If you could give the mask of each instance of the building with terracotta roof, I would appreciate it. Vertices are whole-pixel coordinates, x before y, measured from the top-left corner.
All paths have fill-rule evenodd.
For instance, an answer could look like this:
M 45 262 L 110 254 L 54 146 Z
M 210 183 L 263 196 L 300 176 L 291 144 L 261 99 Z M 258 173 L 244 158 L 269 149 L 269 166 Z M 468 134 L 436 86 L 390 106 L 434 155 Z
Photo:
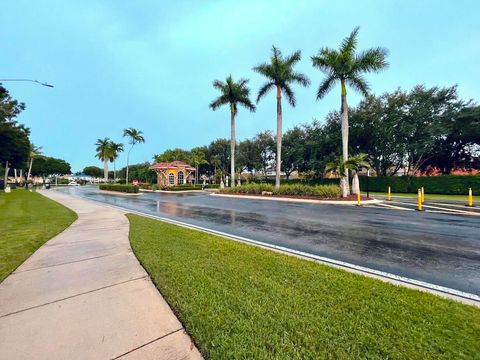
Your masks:
M 194 179 L 194 175 L 195 169 L 194 167 L 182 161 L 173 161 L 169 162 L 155 163 L 148 169 L 153 170 L 157 173 L 157 181 L 159 186 L 173 186 L 187 184 L 192 183 Z

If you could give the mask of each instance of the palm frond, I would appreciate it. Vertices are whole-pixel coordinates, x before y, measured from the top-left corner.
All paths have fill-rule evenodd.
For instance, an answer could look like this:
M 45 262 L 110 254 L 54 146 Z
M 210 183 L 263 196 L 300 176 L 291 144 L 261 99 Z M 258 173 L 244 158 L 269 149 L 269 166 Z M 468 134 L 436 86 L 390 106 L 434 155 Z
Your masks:
M 340 48 L 340 52 L 346 55 L 349 54 L 353 54 L 356 49 L 358 38 L 359 27 L 358 26 L 353 29 L 353 30 L 349 36 L 342 41 Z
M 294 94 L 292 90 L 288 84 L 285 84 L 282 88 L 290 105 L 293 107 L 297 106 L 296 105 L 296 99 Z
M 331 89 L 335 84 L 338 79 L 338 78 L 333 75 L 330 75 L 330 76 L 323 80 L 319 87 L 317 91 L 317 100 L 318 100 L 324 97 Z
M 216 110 L 223 105 L 227 104 L 229 103 L 229 99 L 227 95 L 222 95 L 216 99 L 209 104 L 209 107 L 213 110 L 215 111 Z
M 248 97 L 243 97 L 239 99 L 238 103 L 240 104 L 251 112 L 255 112 L 256 108 L 255 106 Z
M 268 81 L 259 89 L 256 101 L 258 103 L 260 99 L 264 97 L 275 85 L 276 84 L 272 81 Z
M 355 63 L 353 67 L 353 71 L 358 72 L 378 72 L 388 67 L 389 63 L 385 60 L 388 54 L 388 50 L 384 48 L 380 47 L 376 47 L 363 51 L 355 57 Z
M 301 52 L 299 49 L 292 54 L 286 57 L 285 60 L 285 64 L 290 67 L 291 67 L 301 60 Z
M 369 86 L 367 82 L 362 75 L 358 74 L 351 74 L 347 79 L 347 83 L 356 91 L 360 93 L 364 96 L 368 96 L 370 90 Z
M 336 50 L 327 48 L 323 48 L 319 50 L 317 55 L 311 57 L 312 65 L 320 70 L 325 73 L 329 75 L 333 71 L 339 67 L 339 62 L 340 54 Z
M 310 79 L 305 75 L 301 73 L 296 72 L 292 72 L 291 77 L 292 80 L 300 84 L 305 87 L 308 87 L 310 84 Z
M 214 80 L 213 83 L 213 87 L 217 89 L 222 92 L 223 92 L 226 86 L 227 85 L 223 82 L 219 80 Z

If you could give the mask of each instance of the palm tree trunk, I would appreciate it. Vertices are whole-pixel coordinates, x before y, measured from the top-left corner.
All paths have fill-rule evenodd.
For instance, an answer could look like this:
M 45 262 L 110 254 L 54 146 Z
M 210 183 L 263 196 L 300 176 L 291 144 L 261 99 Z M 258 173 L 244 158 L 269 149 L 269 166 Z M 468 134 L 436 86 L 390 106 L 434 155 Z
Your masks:
M 104 160 L 104 180 L 106 184 L 108 181 L 108 158 L 107 158 L 105 159 Z
M 281 161 L 281 157 L 282 135 L 282 117 L 281 94 L 281 89 L 277 86 L 277 129 L 276 140 L 277 144 L 276 155 L 276 171 L 275 188 L 278 189 L 280 188 L 280 179 Z
M 126 176 L 126 183 L 128 186 L 129 174 L 129 156 L 131 149 L 132 151 L 133 146 L 134 145 L 132 145 L 127 154 L 127 159 Z
M 33 157 L 31 157 L 30 161 L 29 168 L 27 176 L 27 182 L 29 181 L 32 167 L 33 163 Z
M 7 160 L 5 166 L 4 184 L 4 189 L 6 189 L 8 182 L 8 176 L 9 168 L 8 166 L 9 164 Z
M 235 149 L 236 145 L 235 134 L 235 116 L 234 107 L 232 103 L 231 108 L 231 141 L 230 139 L 231 145 L 231 187 L 235 187 Z
M 346 96 L 346 85 L 344 80 L 342 80 L 341 85 L 342 90 L 341 97 L 341 122 L 342 144 L 342 154 L 343 160 L 345 163 L 348 159 L 348 139 L 349 135 L 348 112 L 348 108 Z M 345 179 L 344 186 L 346 187 L 346 191 L 347 195 L 350 193 L 349 189 L 348 170 L 346 170 L 344 175 Z

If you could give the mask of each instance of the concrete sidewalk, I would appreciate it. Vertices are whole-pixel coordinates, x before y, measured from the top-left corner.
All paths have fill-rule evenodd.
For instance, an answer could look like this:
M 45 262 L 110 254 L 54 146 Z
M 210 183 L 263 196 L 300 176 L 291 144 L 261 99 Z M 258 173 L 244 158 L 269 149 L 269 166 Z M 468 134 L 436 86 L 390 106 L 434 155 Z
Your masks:
M 129 222 L 122 211 L 53 191 L 44 191 L 44 195 L 74 210 L 80 216 L 69 228 L 49 241 L 39 249 L 12 274 L 0 284 L 0 359 L 150 359 L 202 359 L 200 354 L 176 317 L 155 287 L 131 250 L 128 238 Z

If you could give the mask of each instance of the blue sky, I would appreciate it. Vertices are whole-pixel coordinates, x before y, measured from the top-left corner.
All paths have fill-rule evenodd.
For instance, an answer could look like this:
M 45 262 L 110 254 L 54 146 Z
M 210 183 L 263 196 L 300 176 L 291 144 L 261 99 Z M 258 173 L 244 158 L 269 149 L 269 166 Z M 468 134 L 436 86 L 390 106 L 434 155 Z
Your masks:
M 460 95 L 466 99 L 480 100 L 480 26 L 478 20 L 480 1 L 465 1 L 315 1 L 248 0 L 242 1 L 74 1 L 39 1 L 15 0 L 2 2 L 0 17 L 0 78 L 33 78 L 55 84 L 54 90 L 28 83 L 4 83 L 13 96 L 27 104 L 27 109 L 18 119 L 32 129 L 32 141 L 48 155 L 67 159 L 75 172 L 88 165 L 102 165 L 94 156 L 95 139 L 107 137 L 121 142 L 124 127 L 135 127 L 145 132 L 146 144 L 137 146 L 131 153 L 131 162 L 151 161 L 152 155 L 173 147 L 189 148 L 205 144 L 216 138 L 229 136 L 229 108 L 212 111 L 207 106 L 217 94 L 210 84 L 215 79 L 224 79 L 230 72 L 234 78 L 249 77 L 252 90 L 255 94 L 264 79 L 250 69 L 259 63 L 268 60 L 273 43 L 286 54 L 298 49 L 302 50 L 302 60 L 297 69 L 310 76 L 313 85 L 306 89 L 296 87 L 297 103 L 296 109 L 284 104 L 284 130 L 316 118 L 323 121 L 326 114 L 340 106 L 340 88 L 336 88 L 320 102 L 315 100 L 316 89 L 323 75 L 311 67 L 310 57 L 323 46 L 335 47 L 356 25 L 360 26 L 359 49 L 376 46 L 389 48 L 389 70 L 368 76 L 372 91 L 378 94 L 401 87 L 407 89 L 419 84 L 447 86 L 458 84 Z M 237 138 L 244 139 L 266 129 L 275 130 L 275 96 L 273 92 L 259 104 L 256 114 L 240 110 L 237 121 Z M 354 106 L 361 98 L 349 90 L 349 103 Z M 117 167 L 125 165 L 126 157 L 124 153 L 119 159 Z

